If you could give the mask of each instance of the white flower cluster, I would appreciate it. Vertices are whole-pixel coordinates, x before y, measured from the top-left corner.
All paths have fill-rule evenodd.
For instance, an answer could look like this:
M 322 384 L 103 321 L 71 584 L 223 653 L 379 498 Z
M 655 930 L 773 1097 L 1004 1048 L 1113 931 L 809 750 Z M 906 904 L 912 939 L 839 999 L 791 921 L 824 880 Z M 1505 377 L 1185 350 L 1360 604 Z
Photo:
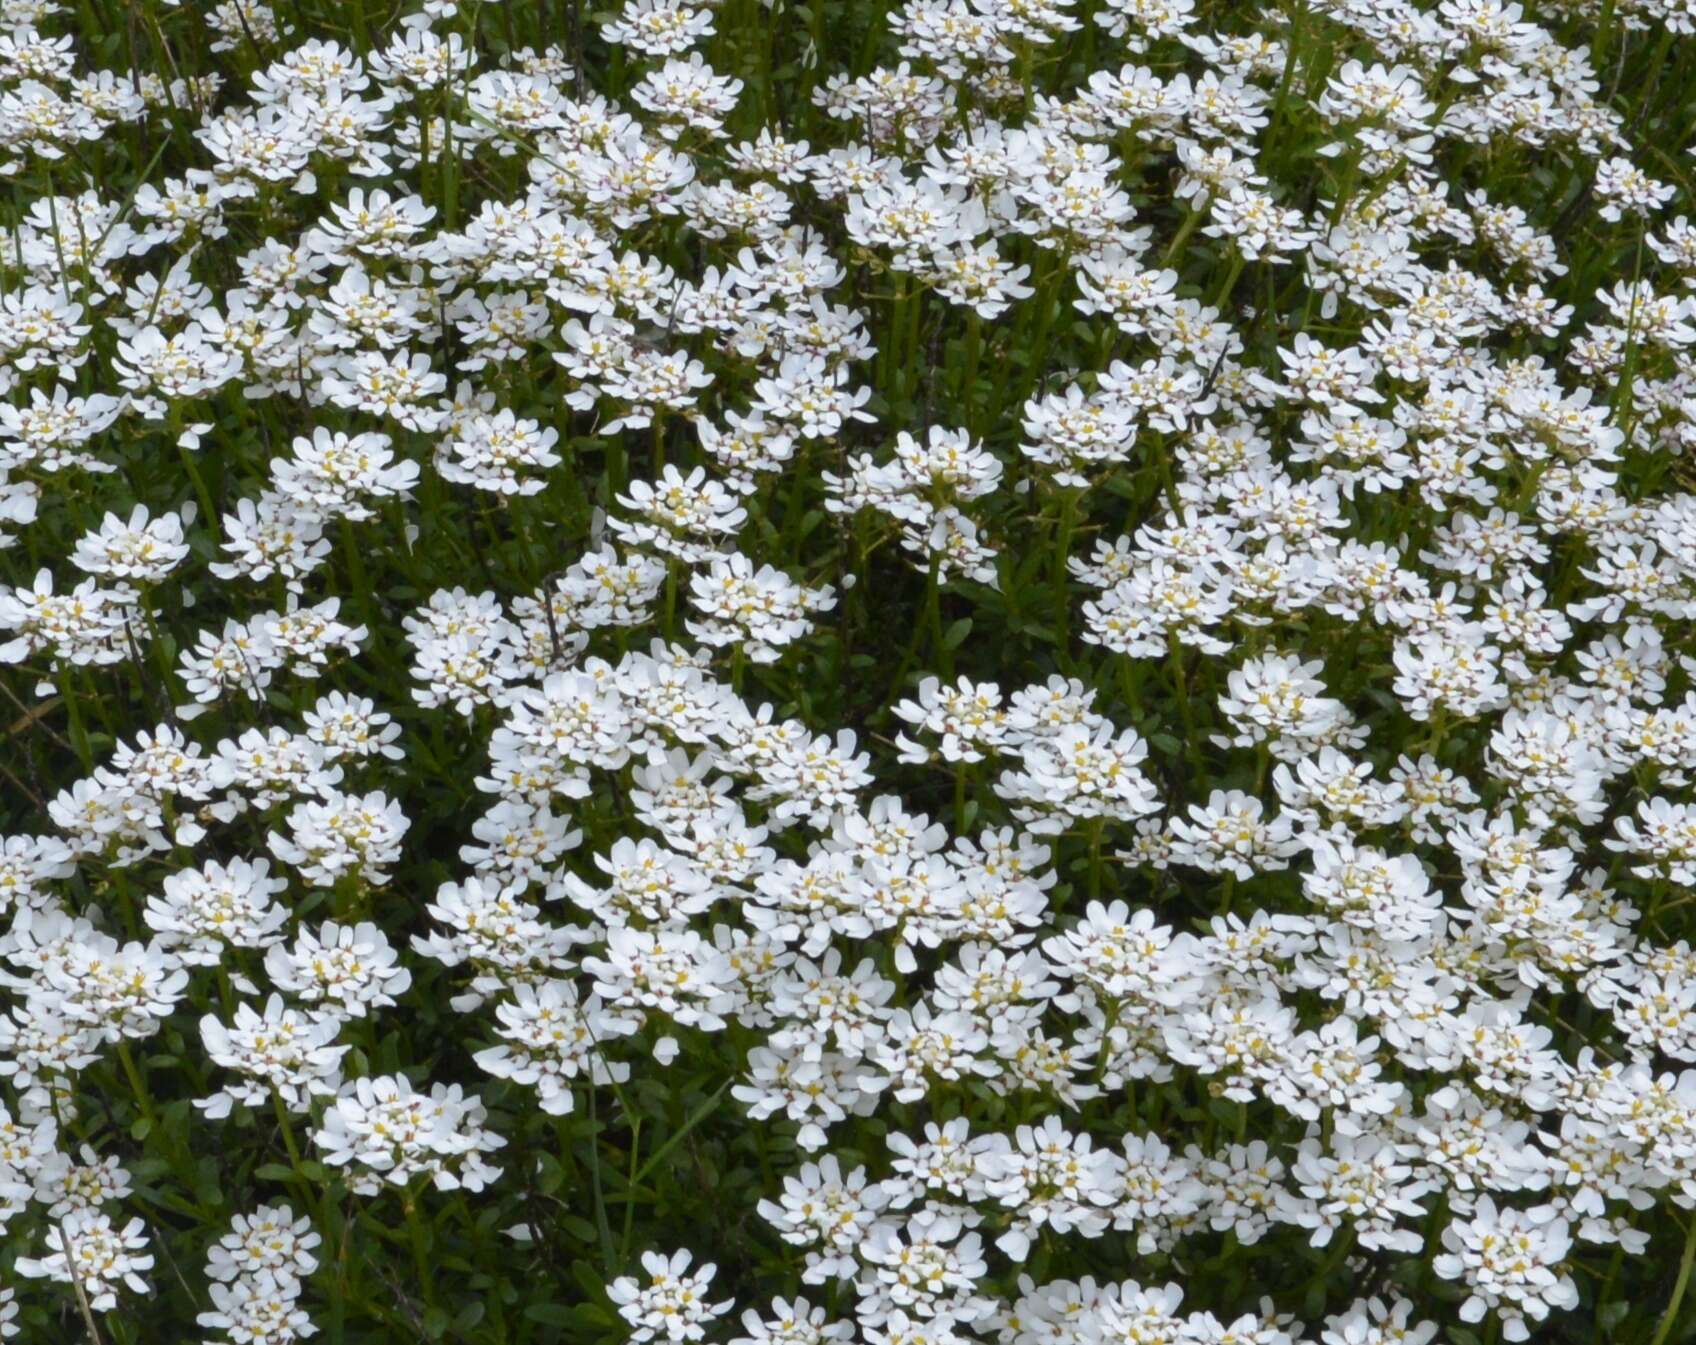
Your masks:
M 404 1076 L 382 1076 L 348 1081 L 323 1114 L 323 1127 L 313 1137 L 329 1166 L 350 1168 L 346 1178 L 349 1189 L 360 1195 L 373 1195 L 386 1183 L 402 1187 L 425 1175 L 441 1190 L 479 1190 L 500 1173 L 481 1158 L 506 1142 L 482 1126 L 486 1116 L 476 1096 L 465 1096 L 457 1085 L 435 1085 L 427 1096 L 415 1092 Z
M 221 1332 L 235 1345 L 264 1342 L 268 1345 L 288 1345 L 316 1334 L 319 1330 L 300 1303 L 304 1278 L 317 1269 L 319 1262 L 313 1251 L 322 1241 L 307 1218 L 296 1218 L 287 1204 L 261 1207 L 235 1217 L 228 1232 L 210 1249 L 206 1269 L 212 1310 L 199 1314 L 196 1321 L 202 1327 Z
M 316 1334 L 312 1285 L 389 1294 L 387 1240 L 410 1242 L 412 1282 L 373 1330 L 507 1341 L 490 1228 L 590 1273 L 637 1345 L 717 1338 L 746 1291 L 737 1345 L 1427 1344 L 1455 1320 L 1519 1342 L 1588 1307 L 1577 1333 L 1607 1339 L 1696 1204 L 1696 491 L 1696 233 L 1680 153 L 1641 129 L 1689 54 L 1688 5 L 1304 0 L 1277 13 L 1176 0 L 913 0 L 847 23 L 684 0 L 629 0 L 559 46 L 519 46 L 523 6 L 435 1 L 385 23 L 355 0 L 341 42 L 293 30 L 307 10 L 251 0 L 141 8 L 170 74 L 88 68 L 98 44 L 53 0 L 0 0 L 0 170 L 18 197 L 0 233 L 0 683 L 9 697 L 0 875 L 0 1216 L 19 1282 L 0 1291 L 0 1336 L 171 1293 L 153 1255 L 215 1225 L 196 1322 L 238 1345 L 280 1345 Z M 714 1263 L 651 1249 L 710 1237 L 662 1207 L 684 1155 L 748 1204 Z M 809 25 L 791 72 L 772 72 L 764 25 Z M 1653 1343 L 1676 1339 L 1696 1232 Z M 313 1217 L 247 1195 L 281 1183 Z

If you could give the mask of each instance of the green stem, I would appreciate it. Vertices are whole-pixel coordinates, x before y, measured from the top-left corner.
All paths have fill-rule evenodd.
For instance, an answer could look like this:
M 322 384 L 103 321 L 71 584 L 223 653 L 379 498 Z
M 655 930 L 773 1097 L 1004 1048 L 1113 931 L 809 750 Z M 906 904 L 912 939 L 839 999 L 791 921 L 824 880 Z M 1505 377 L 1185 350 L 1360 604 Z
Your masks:
M 419 1286 L 427 1307 L 435 1308 L 435 1276 L 429 1256 L 424 1219 L 414 1193 L 408 1192 L 405 1204 L 405 1211 Z
M 117 1044 L 117 1053 L 122 1067 L 144 1117 L 148 1123 L 150 1130 L 156 1127 L 156 1116 L 148 1089 L 125 1040 L 120 1038 Z
M 1185 218 L 1161 259 L 1161 268 L 1169 268 L 1179 258 L 1186 242 L 1203 221 L 1206 212 L 1198 209 L 1192 209 Z
M 677 572 L 679 564 L 677 560 L 668 558 L 664 592 L 664 599 L 662 632 L 668 642 L 676 639 L 676 607 L 678 587 L 678 577 Z
M 1270 146 L 1278 143 L 1277 136 L 1285 116 L 1290 91 L 1301 48 L 1301 22 L 1305 14 L 1305 8 L 1299 1 L 1293 5 L 1289 20 L 1288 45 L 1285 63 L 1275 97 L 1273 112 L 1267 131 L 1265 143 Z
M 959 396 L 967 429 L 974 438 L 978 434 L 975 410 L 975 389 L 982 355 L 981 318 L 975 309 L 967 313 L 966 351 L 963 380 Z
M 1245 260 L 1241 254 L 1233 249 L 1230 263 L 1225 276 L 1211 301 L 1211 306 L 1223 311 L 1223 306 L 1233 290 L 1245 266 Z
M 1089 824 L 1089 855 L 1088 886 L 1089 896 L 1092 902 L 1099 899 L 1101 891 L 1102 867 L 1102 848 L 1105 819 L 1097 816 Z
M 71 669 L 66 666 L 61 682 L 61 697 L 66 704 L 71 741 L 75 746 L 84 771 L 91 774 L 94 768 L 93 753 L 81 712 L 77 688 Z
M 1176 634 L 1168 633 L 1169 666 L 1172 672 L 1177 703 L 1184 730 L 1187 753 L 1195 779 L 1195 788 L 1198 796 L 1205 797 L 1206 779 L 1205 765 L 1201 756 L 1201 742 L 1197 735 L 1185 668 L 1184 649 Z
M 293 1167 L 304 1178 L 302 1167 L 302 1157 L 294 1135 L 291 1119 L 280 1093 L 273 1089 L 272 1098 L 282 1137 Z
M 1665 1345 L 1678 1318 L 1680 1307 L 1689 1282 L 1693 1266 L 1696 1262 L 1696 1218 L 1693 1218 L 1687 1228 L 1683 1251 L 1673 1291 L 1650 1345 Z
M 950 683 L 954 677 L 953 653 L 947 646 L 942 623 L 940 601 L 940 575 L 941 557 L 939 552 L 932 556 L 928 574 L 926 598 L 927 620 L 937 665 L 944 679 Z
M 591 1080 L 588 1089 L 590 1124 L 589 1149 L 591 1181 L 597 1227 L 601 1244 L 604 1271 L 608 1278 L 612 1277 L 620 1263 L 616 1257 L 610 1223 L 607 1214 L 601 1172 L 597 1089 Z M 567 1146 L 562 1137 L 562 1148 Z
M 349 569 L 350 586 L 359 604 L 361 617 L 369 622 L 369 604 L 371 593 L 362 557 L 351 522 L 344 518 L 341 522 L 341 541 Z
M 178 446 L 178 453 L 193 486 L 195 493 L 206 519 L 206 525 L 216 533 L 222 533 L 219 524 L 219 515 L 214 507 L 211 494 L 190 450 Z
M 636 1174 L 639 1169 L 641 1126 L 641 1117 L 632 1117 L 632 1132 L 630 1156 L 630 1173 L 627 1183 L 623 1228 L 620 1249 L 621 1262 L 627 1262 L 630 1254 L 634 1221 L 634 1208 L 637 1186 Z
M 1138 671 L 1134 658 L 1122 655 L 1118 659 L 1118 677 L 1121 696 L 1129 714 L 1131 726 L 1138 727 L 1142 719 L 1142 711 L 1140 693 L 1138 686 Z
M 1063 493 L 1052 568 L 1051 585 L 1056 614 L 1055 624 L 1059 654 L 1063 660 L 1068 652 L 1069 626 L 1069 593 L 1067 564 L 1070 554 L 1072 533 L 1074 529 L 1079 492 L 1067 488 Z

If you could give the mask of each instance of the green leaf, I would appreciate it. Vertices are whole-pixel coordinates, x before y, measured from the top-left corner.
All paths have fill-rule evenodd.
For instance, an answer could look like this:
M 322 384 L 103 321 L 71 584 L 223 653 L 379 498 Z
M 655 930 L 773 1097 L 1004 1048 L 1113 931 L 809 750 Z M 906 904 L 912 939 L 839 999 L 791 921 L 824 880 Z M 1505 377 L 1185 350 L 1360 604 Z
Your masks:
M 455 1330 L 463 1332 L 476 1327 L 487 1313 L 483 1301 L 473 1299 L 452 1319 Z
M 538 1190 L 544 1195 L 552 1195 L 562 1186 L 564 1179 L 564 1168 L 553 1155 L 544 1153 L 538 1156 L 538 1167 L 540 1171 L 538 1182 Z
M 605 1293 L 605 1280 L 589 1261 L 579 1259 L 572 1263 L 572 1277 L 581 1288 L 592 1298 L 599 1298 Z

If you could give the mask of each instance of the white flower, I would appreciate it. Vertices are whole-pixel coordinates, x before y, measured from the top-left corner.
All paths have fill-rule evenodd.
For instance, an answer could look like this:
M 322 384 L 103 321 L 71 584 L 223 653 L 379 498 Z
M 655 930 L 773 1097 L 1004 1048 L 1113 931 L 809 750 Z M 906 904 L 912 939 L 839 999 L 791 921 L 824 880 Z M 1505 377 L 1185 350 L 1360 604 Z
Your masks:
M 268 1272 L 281 1277 L 305 1277 L 318 1268 L 319 1260 L 311 1253 L 322 1241 L 305 1215 L 297 1218 L 288 1204 L 259 1206 L 250 1213 L 235 1214 L 230 1229 L 208 1251 L 207 1274 L 214 1281 L 227 1282 Z
M 704 619 L 687 623 L 694 635 L 715 646 L 736 645 L 755 663 L 776 662 L 782 647 L 795 641 L 812 629 L 811 613 L 832 609 L 836 597 L 829 587 L 814 589 L 798 584 L 768 564 L 757 568 L 740 551 L 710 558 L 706 571 L 690 577 L 690 597 Z
M 384 1183 L 402 1188 L 424 1175 L 439 1189 L 478 1192 L 501 1173 L 483 1158 L 507 1142 L 485 1126 L 486 1114 L 476 1095 L 464 1095 L 459 1087 L 435 1084 L 428 1095 L 415 1092 L 405 1076 L 383 1076 L 349 1081 L 326 1113 L 313 1139 L 329 1166 L 349 1168 L 346 1178 L 350 1189 L 361 1195 L 375 1195 Z
M 1469 1293 L 1459 1312 L 1465 1322 L 1480 1322 L 1488 1312 L 1494 1312 L 1501 1322 L 1505 1340 L 1528 1340 L 1532 1334 L 1527 1322 L 1540 1323 L 1555 1309 L 1570 1309 L 1579 1305 L 1577 1286 L 1561 1265 L 1571 1246 L 1570 1227 L 1553 1206 L 1545 1205 L 1526 1210 L 1499 1208 L 1490 1196 L 1480 1197 L 1474 1218 L 1453 1220 L 1443 1231 L 1444 1252 L 1433 1259 L 1433 1268 L 1442 1278 L 1462 1280 Z
M 197 1104 L 209 1118 L 227 1117 L 234 1104 L 265 1108 L 274 1097 L 292 1112 L 308 1114 L 312 1097 L 334 1097 L 341 1082 L 340 1062 L 350 1047 L 334 1044 L 342 1024 L 336 1016 L 318 1016 L 285 1007 L 280 996 L 271 995 L 260 1014 L 247 1004 L 237 1005 L 232 1022 L 226 1024 L 210 1013 L 200 1020 L 200 1034 L 209 1058 L 216 1064 L 235 1071 L 244 1078 Z
M 643 1253 L 642 1265 L 648 1281 L 645 1285 L 629 1275 L 614 1280 L 607 1290 L 609 1298 L 632 1329 L 630 1339 L 638 1345 L 654 1340 L 687 1341 L 703 1339 L 707 1325 L 731 1309 L 733 1301 L 708 1302 L 707 1293 L 717 1267 L 709 1262 L 690 1275 L 691 1253 L 683 1249 L 668 1256 L 653 1251 Z
M 324 801 L 303 802 L 288 815 L 289 836 L 273 831 L 268 836 L 270 848 L 280 861 L 295 868 L 306 881 L 331 886 L 345 875 L 356 875 L 361 881 L 378 887 L 388 881 L 387 867 L 399 858 L 402 838 L 410 825 L 399 804 L 377 790 L 361 797 L 330 791 Z
M 227 866 L 210 859 L 199 868 L 181 870 L 164 880 L 162 895 L 149 898 L 145 916 L 148 926 L 168 939 L 176 955 L 190 965 L 216 965 L 227 947 L 264 948 L 282 939 L 281 929 L 288 919 L 288 910 L 273 900 L 288 889 L 287 878 L 270 878 L 269 862 L 234 859 Z
M 155 1257 L 144 1252 L 149 1243 L 141 1218 L 131 1219 L 120 1231 L 105 1213 L 87 1210 L 74 1210 L 47 1228 L 45 1238 L 49 1254 L 46 1258 L 18 1257 L 16 1272 L 29 1278 L 45 1278 L 67 1284 L 76 1283 L 93 1311 L 105 1313 L 117 1309 L 119 1287 L 141 1295 L 150 1292 L 142 1273 L 152 1269 Z
M 327 921 L 316 931 L 302 928 L 291 945 L 275 944 L 266 951 L 265 972 L 276 986 L 325 1011 L 361 1018 L 376 1009 L 390 1006 L 411 986 L 411 971 L 399 965 L 397 953 L 377 925 L 365 921 L 351 927 Z
M 540 1109 L 551 1115 L 568 1115 L 576 1106 L 572 1085 L 581 1075 L 590 1086 L 628 1082 L 631 1065 L 607 1060 L 602 1050 L 618 1038 L 634 1033 L 639 1025 L 632 1015 L 607 1010 L 597 995 L 580 1004 L 572 982 L 552 979 L 535 986 L 521 983 L 512 988 L 511 998 L 496 1004 L 497 1034 L 504 1044 L 476 1052 L 476 1064 L 493 1075 L 537 1088 Z
M 188 556 L 189 548 L 185 542 L 181 518 L 173 512 L 150 520 L 146 506 L 137 504 L 126 523 L 110 513 L 106 515 L 98 532 L 90 533 L 79 539 L 71 557 L 73 562 L 86 573 L 158 583 Z

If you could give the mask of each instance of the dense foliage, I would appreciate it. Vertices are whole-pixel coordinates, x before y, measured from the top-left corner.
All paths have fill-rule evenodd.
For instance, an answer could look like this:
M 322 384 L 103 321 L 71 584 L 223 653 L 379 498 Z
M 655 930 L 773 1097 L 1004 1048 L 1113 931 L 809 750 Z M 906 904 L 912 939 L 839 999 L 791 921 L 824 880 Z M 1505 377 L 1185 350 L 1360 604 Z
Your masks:
M 0 0 L 0 1325 L 0 1337 L 46 1342 L 854 1345 L 1370 1345 L 1547 1340 L 1659 1344 L 1696 1338 L 1696 506 L 1688 455 L 1696 434 L 1696 7 L 1687 0 L 907 0 L 640 0 L 592 13 L 573 0 Z

